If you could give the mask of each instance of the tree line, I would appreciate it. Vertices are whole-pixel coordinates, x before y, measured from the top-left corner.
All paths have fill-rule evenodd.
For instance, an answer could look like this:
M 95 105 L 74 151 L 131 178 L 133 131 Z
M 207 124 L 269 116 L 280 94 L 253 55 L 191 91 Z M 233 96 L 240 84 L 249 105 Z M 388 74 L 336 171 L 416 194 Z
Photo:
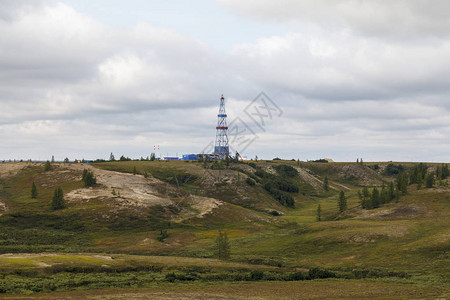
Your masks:
M 447 164 L 442 164 L 437 166 L 435 171 L 429 171 L 429 167 L 423 163 L 419 163 L 412 168 L 408 173 L 402 165 L 389 164 L 385 169 L 385 173 L 392 174 L 397 174 L 394 182 L 390 182 L 387 186 L 384 182 L 380 190 L 375 186 L 370 193 L 369 188 L 365 187 L 360 191 L 358 191 L 362 209 L 373 209 L 378 207 L 383 204 L 388 203 L 394 200 L 398 201 L 401 195 L 406 195 L 408 190 L 408 186 L 415 184 L 417 189 L 419 190 L 424 186 L 427 188 L 431 188 L 436 185 L 436 181 L 438 180 L 440 186 L 448 185 L 446 180 L 449 176 L 449 169 Z

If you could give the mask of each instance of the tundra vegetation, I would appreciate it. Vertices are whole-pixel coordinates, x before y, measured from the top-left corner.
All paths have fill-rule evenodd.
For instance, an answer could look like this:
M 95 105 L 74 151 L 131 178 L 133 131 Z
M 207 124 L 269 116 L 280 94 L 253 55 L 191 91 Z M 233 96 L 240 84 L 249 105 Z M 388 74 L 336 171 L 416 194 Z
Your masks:
M 432 163 L 389 163 L 377 162 L 337 163 L 325 161 L 303 162 L 296 160 L 213 161 L 201 158 L 197 161 L 157 161 L 152 154 L 148 159 L 132 160 L 122 155 L 118 161 L 111 152 L 110 161 L 86 164 L 50 162 L 44 163 L 21 162 L 0 163 L 0 293 L 3 298 L 25 297 L 42 299 L 118 297 L 162 299 L 161 292 L 169 298 L 198 298 L 206 292 L 209 298 L 258 297 L 263 299 L 322 298 L 449 298 L 449 210 L 450 194 L 448 165 Z

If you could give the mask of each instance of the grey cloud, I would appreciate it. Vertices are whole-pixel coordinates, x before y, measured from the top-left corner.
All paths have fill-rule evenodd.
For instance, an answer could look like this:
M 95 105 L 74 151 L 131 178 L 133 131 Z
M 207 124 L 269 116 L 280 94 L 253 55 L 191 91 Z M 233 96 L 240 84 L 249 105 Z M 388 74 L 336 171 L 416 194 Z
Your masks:
M 357 32 L 374 36 L 382 36 L 413 37 L 418 35 L 449 36 L 450 21 L 448 14 L 450 3 L 445 0 L 430 1 L 422 0 L 371 1 L 367 0 L 358 1 L 350 0 L 337 0 L 333 1 L 321 0 L 310 1 L 304 0 L 283 0 L 279 1 L 263 0 L 240 1 L 236 0 L 218 0 L 216 1 L 231 11 L 239 14 L 253 17 L 259 20 L 282 22 L 297 22 L 304 24 L 311 21 L 329 28 L 337 26 L 346 26 Z

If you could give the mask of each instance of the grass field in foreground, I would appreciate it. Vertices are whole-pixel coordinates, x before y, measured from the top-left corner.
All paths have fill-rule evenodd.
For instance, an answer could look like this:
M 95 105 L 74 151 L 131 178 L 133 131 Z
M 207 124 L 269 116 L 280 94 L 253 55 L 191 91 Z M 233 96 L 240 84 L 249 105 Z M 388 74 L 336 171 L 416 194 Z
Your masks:
M 426 299 L 446 299 L 450 296 L 449 290 L 441 286 L 431 285 L 409 284 L 394 283 L 366 280 L 315 280 L 317 281 L 289 282 L 238 282 L 188 283 L 172 283 L 156 284 L 147 288 L 115 289 L 88 291 L 78 291 L 50 293 L 22 296 L 7 296 L 2 299 L 103 299 L 114 300 L 137 299 L 153 299 L 157 300 L 168 299 L 274 299 Z

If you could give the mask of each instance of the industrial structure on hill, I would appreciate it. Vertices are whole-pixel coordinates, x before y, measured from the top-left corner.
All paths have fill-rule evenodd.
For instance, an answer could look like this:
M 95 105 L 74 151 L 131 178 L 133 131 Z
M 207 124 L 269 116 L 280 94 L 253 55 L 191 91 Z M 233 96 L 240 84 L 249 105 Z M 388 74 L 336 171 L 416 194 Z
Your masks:
M 209 154 L 202 153 L 200 154 L 183 154 L 181 160 L 197 160 L 201 157 L 205 157 L 209 159 L 225 159 L 230 156 L 229 147 L 228 129 L 227 120 L 227 116 L 225 108 L 225 99 L 223 94 L 220 99 L 220 105 L 219 109 L 218 120 L 216 128 L 216 136 L 214 149 L 213 153 Z M 175 157 L 163 157 L 164 160 L 178 160 L 181 158 Z
M 216 138 L 213 156 L 218 159 L 226 159 L 229 155 L 229 143 L 228 136 L 227 115 L 225 109 L 225 100 L 222 94 L 220 101 L 220 105 L 218 117 L 218 122 L 216 128 Z

